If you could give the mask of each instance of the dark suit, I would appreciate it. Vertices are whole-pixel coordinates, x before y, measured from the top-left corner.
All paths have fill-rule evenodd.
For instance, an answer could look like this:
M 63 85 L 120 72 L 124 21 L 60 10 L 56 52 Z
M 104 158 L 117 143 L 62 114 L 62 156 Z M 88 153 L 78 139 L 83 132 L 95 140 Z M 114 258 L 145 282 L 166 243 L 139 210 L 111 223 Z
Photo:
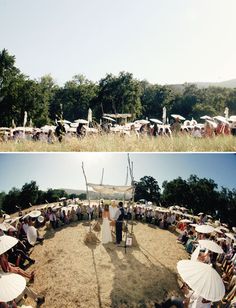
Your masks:
M 121 213 L 118 218 L 116 222 L 116 243 L 119 244 L 122 240 L 122 226 L 124 218 L 124 211 L 123 207 L 120 207 L 119 209 Z

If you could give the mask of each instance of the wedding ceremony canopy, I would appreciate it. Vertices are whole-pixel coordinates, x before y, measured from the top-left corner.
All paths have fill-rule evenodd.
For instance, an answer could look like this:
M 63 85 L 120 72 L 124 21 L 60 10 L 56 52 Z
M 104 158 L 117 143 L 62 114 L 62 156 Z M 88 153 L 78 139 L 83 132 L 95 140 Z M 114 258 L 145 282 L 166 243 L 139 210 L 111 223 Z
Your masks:
M 133 187 L 131 186 L 123 185 L 125 186 L 110 185 L 96 184 L 88 183 L 87 185 L 93 189 L 95 191 L 104 194 L 121 193 L 130 193 L 132 194 Z

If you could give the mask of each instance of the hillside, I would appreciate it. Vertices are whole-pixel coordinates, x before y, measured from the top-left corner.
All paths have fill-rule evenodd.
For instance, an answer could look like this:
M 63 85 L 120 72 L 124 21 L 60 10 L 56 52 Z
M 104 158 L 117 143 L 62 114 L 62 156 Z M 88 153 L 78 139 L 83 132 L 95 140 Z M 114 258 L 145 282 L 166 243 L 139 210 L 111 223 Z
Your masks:
M 232 88 L 236 88 L 236 79 L 232 79 L 230 80 L 219 82 L 188 82 L 188 84 L 194 84 L 199 88 L 216 87 L 229 88 L 234 89 Z M 181 92 L 184 88 L 184 84 L 170 84 L 169 86 L 176 90 Z

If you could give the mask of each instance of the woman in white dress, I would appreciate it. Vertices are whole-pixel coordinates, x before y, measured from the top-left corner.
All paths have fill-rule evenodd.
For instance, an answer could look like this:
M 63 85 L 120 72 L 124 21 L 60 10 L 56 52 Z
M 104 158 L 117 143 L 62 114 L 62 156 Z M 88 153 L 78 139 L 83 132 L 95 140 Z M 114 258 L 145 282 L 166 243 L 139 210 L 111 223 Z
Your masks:
M 102 227 L 102 244 L 106 244 L 110 242 L 112 242 L 112 238 L 110 224 L 111 219 L 110 218 L 109 210 L 109 206 L 106 204 L 104 208 L 104 211 L 102 215 L 103 220 Z

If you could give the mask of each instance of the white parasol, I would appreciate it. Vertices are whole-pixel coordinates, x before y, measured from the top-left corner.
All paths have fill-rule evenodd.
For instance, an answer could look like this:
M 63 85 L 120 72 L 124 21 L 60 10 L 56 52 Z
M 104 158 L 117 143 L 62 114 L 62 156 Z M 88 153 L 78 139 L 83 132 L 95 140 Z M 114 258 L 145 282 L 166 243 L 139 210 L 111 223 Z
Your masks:
M 143 119 L 139 119 L 141 120 L 137 120 L 133 123 L 137 124 L 135 123 L 142 124 L 146 124 L 150 123 L 150 121 Z
M 200 216 L 204 214 L 205 213 L 202 212 L 198 213 L 198 216 Z
M 38 222 L 43 223 L 44 221 L 44 217 L 40 215 L 37 219 L 38 219 Z
M 177 118 L 180 120 L 184 120 L 186 119 L 182 116 L 177 114 L 171 114 L 172 117 L 176 119 Z
M 41 215 L 41 211 L 35 210 L 33 211 L 32 211 L 27 215 L 30 216 L 32 218 L 36 218 Z
M 216 253 L 220 253 L 219 254 L 223 253 L 223 249 L 216 243 L 214 241 L 208 240 L 200 240 L 198 241 L 200 246 L 202 247 L 200 248 L 205 248 Z
M 3 231 L 7 231 L 10 225 L 11 224 L 9 224 L 5 222 L 1 223 L 0 224 L 0 229 Z
M 26 286 L 26 282 L 25 278 L 20 275 L 13 273 L 6 273 L 0 272 L 0 302 L 1 302 L 5 303 L 13 300 L 19 296 L 24 290 Z
M 82 119 L 78 119 L 74 121 L 76 123 L 83 124 L 87 124 L 90 123 L 86 120 Z
M 19 240 L 11 236 L 6 235 L 2 235 L 1 237 L 0 235 L 0 255 L 4 253 L 16 245 L 18 241 Z
M 27 239 L 30 244 L 30 245 L 34 246 L 37 240 L 37 231 L 35 227 L 33 226 L 29 226 L 27 230 Z
M 105 116 L 104 116 L 101 118 L 114 122 L 116 122 L 116 120 L 112 118 Z
M 212 120 L 212 117 L 205 115 L 199 118 L 201 119 L 208 120 Z
M 4 220 L 9 219 L 10 219 L 10 215 L 6 214 L 3 214 L 3 216 Z
M 233 232 L 236 233 L 236 227 L 232 227 Z
M 225 292 L 225 288 L 222 280 L 220 276 L 212 266 L 204 263 L 190 260 L 182 260 L 177 263 L 177 269 L 181 277 L 197 295 L 207 300 L 215 302 L 216 301 L 220 301 L 224 296 Z
M 207 120 L 207 122 L 211 125 L 212 125 L 213 128 L 216 128 L 217 127 L 217 123 L 216 123 L 212 120 Z
M 195 229 L 197 232 L 202 233 L 212 233 L 215 229 L 214 227 L 207 225 L 198 225 Z
M 216 116 L 213 118 L 225 124 L 229 124 L 229 123 L 226 119 L 225 117 L 221 116 Z
M 236 239 L 234 234 L 230 233 L 225 233 L 226 236 L 232 240 L 234 240 L 235 242 Z
M 188 219 L 183 219 L 179 221 L 182 223 L 187 223 L 185 224 L 189 223 L 193 223 L 194 222 Z
M 191 261 L 197 261 L 200 251 L 201 247 L 200 249 L 200 245 L 198 245 L 194 251 L 191 256 Z
M 158 124 L 163 124 L 162 121 L 161 121 L 157 119 L 150 119 L 151 122 Z

